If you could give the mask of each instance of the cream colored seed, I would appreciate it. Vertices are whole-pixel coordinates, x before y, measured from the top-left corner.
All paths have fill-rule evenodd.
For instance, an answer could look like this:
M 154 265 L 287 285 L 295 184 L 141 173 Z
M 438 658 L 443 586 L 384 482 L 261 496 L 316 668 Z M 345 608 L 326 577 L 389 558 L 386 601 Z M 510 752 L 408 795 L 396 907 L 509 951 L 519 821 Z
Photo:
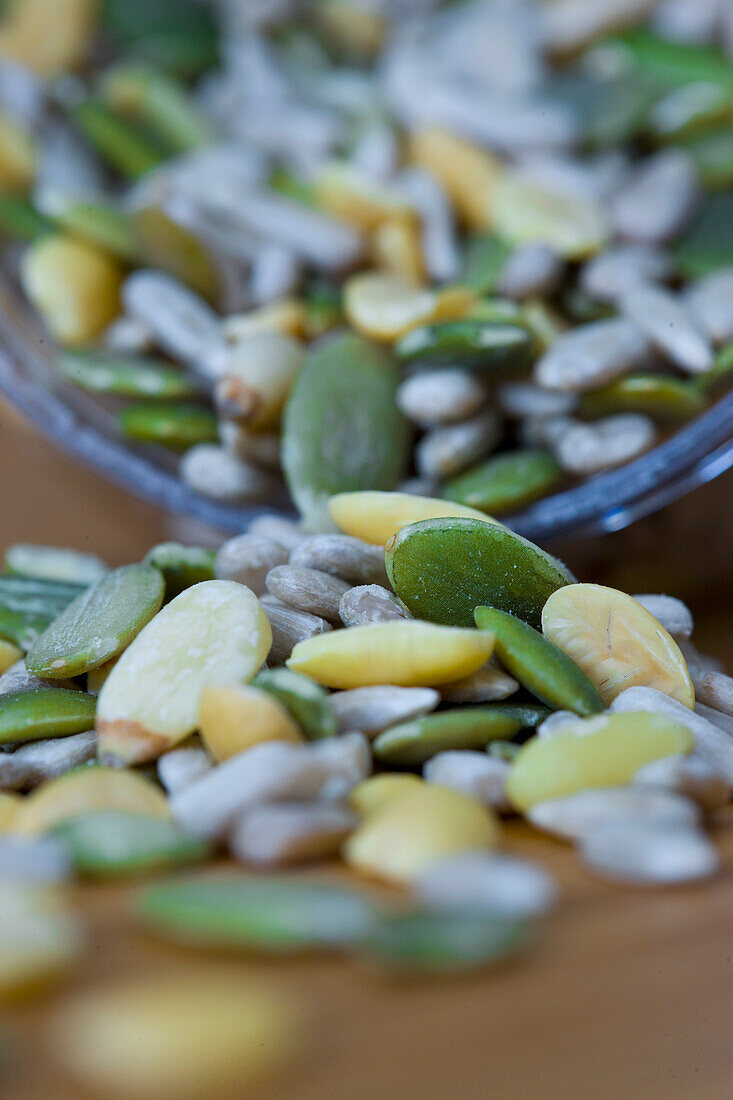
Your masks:
M 396 216 L 414 213 L 398 191 L 388 185 L 378 183 L 350 164 L 331 163 L 314 182 L 315 199 L 328 214 L 347 222 L 362 232 L 371 232 L 386 220 Z
M 556 253 L 569 259 L 578 260 L 593 255 L 602 248 L 608 238 L 608 226 L 603 212 L 593 201 L 542 188 L 524 177 L 517 171 L 503 170 L 492 189 L 490 208 L 493 227 L 500 236 L 517 245 L 533 242 L 542 242 L 553 248 Z
M 415 460 L 419 475 L 428 479 L 441 480 L 462 472 L 492 451 L 497 445 L 501 436 L 501 426 L 494 410 L 489 410 L 468 420 L 431 429 L 420 440 L 415 448 Z
M 502 171 L 501 162 L 488 152 L 449 132 L 438 128 L 430 128 L 416 131 L 410 138 L 409 151 L 412 162 L 436 177 L 460 213 L 472 229 L 485 230 L 492 228 L 491 200 L 493 191 Z
M 393 622 L 366 625 L 315 637 L 297 644 L 287 665 L 325 685 L 336 688 L 350 688 L 388 683 L 408 687 L 440 684 L 468 675 L 486 662 L 493 648 L 494 637 L 488 632 L 441 626 L 418 621 Z
M 370 543 L 384 546 L 389 539 L 404 526 L 427 519 L 445 517 L 464 517 L 493 522 L 486 514 L 474 509 L 437 498 L 421 496 L 409 493 L 370 491 L 338 493 L 329 500 L 330 516 L 341 531 Z
M 578 663 L 597 688 L 607 706 L 623 690 L 635 685 L 659 689 L 690 708 L 694 702 L 694 693 L 685 661 L 673 639 L 649 612 L 630 596 L 611 588 L 589 584 L 573 584 L 554 592 L 543 608 L 542 623 L 545 636 Z
M 391 801 L 410 791 L 424 781 L 412 773 L 383 773 L 366 779 L 356 785 L 349 794 L 349 804 L 360 817 L 366 817 L 381 809 Z
M 13 832 L 29 835 L 45 832 L 66 819 L 82 813 L 113 810 L 168 819 L 170 811 L 164 795 L 155 784 L 141 775 L 128 770 L 97 766 L 73 771 L 44 783 L 25 799 L 13 821 Z
M 380 622 L 412 618 L 410 613 L 393 593 L 380 585 L 371 584 L 353 587 L 342 596 L 339 605 L 339 614 L 345 626 L 351 627 Z
M 380 878 L 410 883 L 430 863 L 439 858 L 464 851 L 489 850 L 497 845 L 499 837 L 498 823 L 489 810 L 473 799 L 459 792 L 433 784 L 426 783 L 401 794 L 369 814 L 344 845 L 342 858 L 354 869 Z
M 401 383 L 397 393 L 397 404 L 404 414 L 421 427 L 431 427 L 439 424 L 462 420 L 475 414 L 486 400 L 487 391 L 482 381 L 472 372 L 457 367 L 421 371 L 409 377 Z
M 9 120 L 4 115 L 0 115 L 0 187 L 3 192 L 23 194 L 29 189 L 33 182 L 35 165 L 35 146 L 32 137 Z
M 247 313 L 230 315 L 224 319 L 222 327 L 224 336 L 229 342 L 233 343 L 257 333 L 266 332 L 273 332 L 292 338 L 301 338 L 305 335 L 306 313 L 305 303 L 295 298 L 287 297 Z
M 264 332 L 240 339 L 226 355 L 215 389 L 217 407 L 221 415 L 234 419 L 252 430 L 259 431 L 270 428 L 277 423 L 303 359 L 302 349 L 296 341 L 276 333 Z
M 459 286 L 447 287 L 437 290 L 417 288 L 394 275 L 369 272 L 353 276 L 347 281 L 344 292 L 344 310 L 352 326 L 364 335 L 373 339 L 388 341 L 397 340 L 418 325 L 450 320 L 465 316 L 476 300 L 475 293 L 468 288 Z
M 5 883 L 0 885 L 0 1002 L 16 999 L 35 992 L 60 980 L 71 970 L 80 957 L 84 946 L 84 930 L 77 917 L 67 910 L 61 895 L 52 886 L 46 887 Z
M 6 672 L 24 656 L 23 651 L 11 642 L 0 638 L 0 676 Z
M 247 685 L 218 685 L 208 684 L 201 691 L 198 716 L 198 724 L 202 741 L 216 761 L 223 761 L 259 743 L 269 741 L 285 741 L 298 744 L 303 740 L 302 733 L 285 708 L 271 695 L 257 688 Z
M 413 211 L 409 210 L 403 213 L 395 214 L 383 220 L 372 232 L 372 252 L 375 264 L 381 269 L 411 285 L 418 287 L 426 284 L 426 260 L 424 255 L 420 221 Z

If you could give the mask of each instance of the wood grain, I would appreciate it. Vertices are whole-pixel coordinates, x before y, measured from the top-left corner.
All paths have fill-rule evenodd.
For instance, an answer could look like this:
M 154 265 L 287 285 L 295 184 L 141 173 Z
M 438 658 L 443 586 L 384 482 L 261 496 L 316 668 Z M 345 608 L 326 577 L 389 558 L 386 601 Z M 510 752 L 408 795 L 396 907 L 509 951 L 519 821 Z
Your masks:
M 538 836 L 517 822 L 506 827 L 506 849 L 534 858 L 558 875 L 562 902 L 532 952 L 491 972 L 455 980 L 395 981 L 346 959 L 312 958 L 283 962 L 236 958 L 219 961 L 226 969 L 282 987 L 300 1006 L 308 1039 L 302 1056 L 286 1074 L 255 1089 L 234 1089 L 235 1100 L 438 1100 L 727 1100 L 733 1093 L 733 811 L 721 815 L 714 832 L 726 867 L 712 883 L 659 891 L 615 887 L 583 873 L 569 847 Z M 694 500 L 599 543 L 561 548 L 569 564 L 585 579 L 620 584 L 634 591 L 671 591 L 693 602 L 701 643 L 731 658 L 728 478 L 700 492 Z M 139 557 L 154 541 L 170 536 L 171 527 L 148 508 L 73 467 L 4 412 L 0 418 L 0 510 L 5 544 L 19 539 L 66 543 L 93 550 L 115 563 Z M 159 943 L 138 928 L 129 913 L 133 886 L 87 886 L 74 889 L 74 899 L 89 921 L 91 943 L 78 973 L 55 993 L 5 1014 L 3 1025 L 11 1057 L 0 1090 L 1 1100 L 96 1100 L 67 1078 L 48 1051 L 47 1023 L 73 993 L 141 975 L 174 975 L 182 984 L 204 957 Z

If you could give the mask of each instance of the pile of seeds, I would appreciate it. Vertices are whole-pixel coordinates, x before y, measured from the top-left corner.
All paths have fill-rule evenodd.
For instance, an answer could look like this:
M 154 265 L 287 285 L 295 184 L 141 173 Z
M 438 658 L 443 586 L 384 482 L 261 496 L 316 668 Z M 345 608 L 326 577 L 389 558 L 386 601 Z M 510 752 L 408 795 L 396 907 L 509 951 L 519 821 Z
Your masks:
M 631 595 L 576 580 L 562 563 L 506 527 L 437 498 L 360 490 L 330 497 L 328 511 L 336 532 L 313 535 L 282 517 L 264 517 L 215 552 L 169 543 L 154 547 L 143 562 L 108 570 L 98 559 L 75 551 L 19 545 L 10 548 L 0 580 L 0 863 L 0 996 L 53 979 L 74 963 L 86 941 L 61 892 L 67 881 L 158 874 L 202 863 L 224 851 L 248 873 L 200 874 L 140 887 L 133 909 L 139 924 L 176 943 L 277 954 L 307 948 L 358 953 L 383 966 L 414 971 L 454 971 L 487 964 L 530 942 L 557 889 L 543 868 L 501 853 L 503 820 L 520 813 L 533 828 L 573 844 L 588 871 L 611 880 L 649 886 L 696 881 L 715 873 L 719 858 L 703 827 L 729 801 L 733 784 L 733 679 L 694 648 L 692 615 L 682 602 L 666 595 Z M 270 872 L 337 858 L 354 876 L 353 889 Z M 358 885 L 364 877 L 399 887 L 392 901 L 377 903 Z
M 64 378 L 103 399 L 125 437 L 182 451 L 180 475 L 192 490 L 223 501 L 287 500 L 286 488 L 312 531 L 322 528 L 324 498 L 341 491 L 409 489 L 495 514 L 510 513 L 561 487 L 631 461 L 717 396 L 733 365 L 733 60 L 731 5 L 673 0 L 471 0 L 443 5 L 435 0 L 321 0 L 317 4 L 220 1 L 214 8 L 193 0 L 107 1 L 96 25 L 89 0 L 64 0 L 64 36 L 38 32 L 56 23 L 55 0 L 25 0 L 0 20 L 0 228 L 24 245 L 8 249 L 8 260 L 62 350 L 57 365 Z

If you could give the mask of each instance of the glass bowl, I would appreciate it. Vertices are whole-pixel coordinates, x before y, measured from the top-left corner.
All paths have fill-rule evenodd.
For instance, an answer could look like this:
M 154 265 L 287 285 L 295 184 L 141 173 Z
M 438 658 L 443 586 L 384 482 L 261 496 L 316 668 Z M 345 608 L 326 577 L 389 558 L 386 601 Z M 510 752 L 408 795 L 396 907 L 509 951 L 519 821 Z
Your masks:
M 224 531 L 242 532 L 255 517 L 265 513 L 294 514 L 286 498 L 266 504 L 225 504 L 195 494 L 177 476 L 177 457 L 159 446 L 132 443 L 120 436 L 113 405 L 70 384 L 53 368 L 53 345 L 39 319 L 7 273 L 0 273 L 0 392 L 51 441 L 121 487 L 167 511 L 185 515 Z M 556 537 L 587 536 L 620 529 L 661 508 L 733 467 L 733 390 L 654 449 L 619 469 L 594 476 L 577 486 L 550 496 L 515 514 L 500 518 L 514 529 L 534 541 L 549 541 Z

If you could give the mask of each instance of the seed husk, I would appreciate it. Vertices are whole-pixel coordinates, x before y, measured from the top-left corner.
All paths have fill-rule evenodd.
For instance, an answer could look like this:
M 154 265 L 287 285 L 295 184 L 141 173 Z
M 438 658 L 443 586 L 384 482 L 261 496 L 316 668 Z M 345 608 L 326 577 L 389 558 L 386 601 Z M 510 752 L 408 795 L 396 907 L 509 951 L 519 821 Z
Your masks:
M 522 727 L 521 719 L 504 713 L 500 706 L 486 708 L 461 708 L 430 715 L 393 726 L 379 735 L 373 743 L 374 757 L 383 764 L 401 766 L 416 766 L 424 763 L 439 753 L 456 750 L 483 749 L 493 739 L 511 739 Z
M 79 676 L 117 657 L 159 610 L 163 601 L 164 585 L 162 574 L 152 565 L 143 564 L 123 566 L 106 574 L 69 605 L 36 641 L 26 657 L 26 666 L 31 673 L 45 678 L 60 679 Z
M 336 534 L 324 534 L 310 537 L 302 541 L 293 551 L 290 556 L 290 564 L 332 574 L 355 586 L 372 585 L 383 585 L 387 583 L 383 550 L 373 545 L 348 536 Z
M 328 518 L 328 499 L 332 494 L 363 489 L 393 489 L 404 475 L 409 437 L 407 422 L 397 408 L 395 395 L 400 377 L 387 353 L 356 335 L 335 335 L 308 353 L 294 386 L 284 414 L 282 444 L 283 469 L 290 492 L 308 527 L 318 530 Z M 361 395 L 357 406 L 352 399 L 355 392 Z
M 268 602 L 275 597 L 264 597 L 263 608 L 270 624 L 272 635 L 272 643 L 267 659 L 271 666 L 283 665 L 291 655 L 296 644 L 314 636 L 332 630 L 332 626 L 324 619 L 276 603 Z
M 200 694 L 205 684 L 243 684 L 252 679 L 263 662 L 271 645 L 271 631 L 263 609 L 250 589 L 231 581 L 205 581 L 183 591 L 150 621 L 120 658 L 100 691 L 97 716 L 100 758 L 110 754 L 129 763 L 153 759 L 196 730 Z
M 557 462 L 548 451 L 536 450 L 517 450 L 493 458 L 446 483 L 443 490 L 446 497 L 465 505 L 498 514 L 521 507 L 547 494 L 561 478 L 562 472 Z
M 30 544 L 20 543 L 10 546 L 5 553 L 5 565 L 11 572 L 52 582 L 86 585 L 91 585 L 107 573 L 108 569 L 102 560 L 95 555 L 76 550 Z
M 513 614 L 535 626 L 539 626 L 542 609 L 551 593 L 573 582 L 573 577 L 558 561 L 522 537 L 497 525 L 464 518 L 443 518 L 414 523 L 402 529 L 387 544 L 385 555 L 388 574 L 395 592 L 415 616 L 429 621 L 460 626 L 473 625 L 474 608 L 487 604 Z
M 143 442 L 155 443 L 176 450 L 184 450 L 202 443 L 215 442 L 218 438 L 216 417 L 211 410 L 197 404 L 149 403 L 134 405 L 120 411 L 118 418 L 120 431 L 128 438 Z
M 46 690 L 35 690 L 11 692 L 0 696 L 0 743 L 32 741 L 50 737 L 62 737 L 88 730 L 94 719 L 96 704 L 95 698 L 83 692 L 57 688 Z
M 164 794 L 153 782 L 132 771 L 94 765 L 80 768 L 44 783 L 26 797 L 13 823 L 14 831 L 25 836 L 48 832 L 64 821 L 82 813 L 100 811 L 116 811 L 141 814 L 163 819 L 170 819 L 170 810 Z
M 468 241 L 461 281 L 481 295 L 497 293 L 501 273 L 512 251 L 510 246 L 495 236 L 485 234 L 470 237 Z
M 519 688 L 518 682 L 497 666 L 488 664 L 470 676 L 450 684 L 440 686 L 440 693 L 444 702 L 457 703 L 477 703 L 492 702 L 505 699 L 514 694 Z
M 490 371 L 505 371 L 524 368 L 530 363 L 535 341 L 528 329 L 519 325 L 470 318 L 465 320 L 448 321 L 415 328 L 401 338 L 395 346 L 395 356 L 405 362 L 418 360 L 432 366 L 443 365 L 455 365 Z
M 271 695 L 282 704 L 300 728 L 307 740 L 312 741 L 333 737 L 337 731 L 337 722 L 330 704 L 330 697 L 325 690 L 308 678 L 285 668 L 265 669 L 258 673 L 252 685 Z M 348 728 L 352 729 L 361 728 L 354 722 Z
M 80 875 L 93 878 L 132 876 L 165 870 L 205 859 L 210 853 L 209 847 L 200 841 L 185 835 L 173 822 L 157 817 L 117 810 L 85 812 L 64 820 L 49 834 L 60 841 L 70 856 L 74 870 Z
M 526 688 L 539 699 L 555 709 L 565 709 L 586 716 L 603 711 L 604 703 L 597 689 L 582 669 L 562 651 L 527 624 L 513 616 L 494 608 L 480 607 L 474 612 L 478 629 L 491 631 L 495 637 L 495 653 L 502 664 Z
M 588 584 L 576 584 L 550 596 L 542 612 L 542 628 L 545 636 L 578 664 L 598 690 L 605 704 L 609 705 L 620 692 L 633 686 L 658 688 L 691 709 L 694 702 L 694 693 L 685 661 L 676 643 L 660 623 L 640 604 L 631 597 L 614 589 Z

